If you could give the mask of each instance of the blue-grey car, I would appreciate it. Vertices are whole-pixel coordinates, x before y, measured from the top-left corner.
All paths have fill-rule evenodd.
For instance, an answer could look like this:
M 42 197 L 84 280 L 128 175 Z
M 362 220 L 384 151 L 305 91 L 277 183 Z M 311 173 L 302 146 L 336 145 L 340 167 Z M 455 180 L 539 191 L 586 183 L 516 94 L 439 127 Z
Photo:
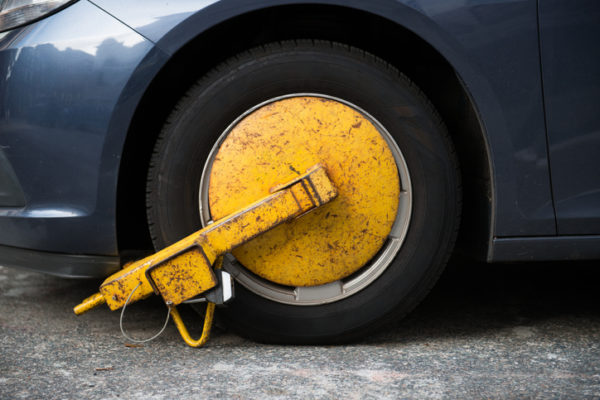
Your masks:
M 331 117 L 341 108 L 367 121 L 392 163 L 394 185 L 372 182 L 382 197 L 393 196 L 386 227 L 374 222 L 338 241 L 315 243 L 315 252 L 324 247 L 323 258 L 305 259 L 284 242 L 281 252 L 298 263 L 268 265 L 272 275 L 230 253 L 224 265 L 236 278 L 236 299 L 218 314 L 233 330 L 261 341 L 311 343 L 356 339 L 409 312 L 429 291 L 454 251 L 489 262 L 600 259 L 600 3 L 595 0 L 247 0 L 1 0 L 0 13 L 0 265 L 32 269 L 64 277 L 102 277 L 193 232 L 215 219 L 210 176 L 220 159 L 219 151 L 248 118 L 273 117 L 288 101 L 321 102 Z M 376 239 L 368 259 L 359 260 L 352 250 L 366 242 L 366 234 Z M 352 175 L 344 165 L 323 158 L 325 167 Z M 319 120 L 308 105 L 297 121 Z M 310 285 L 300 271 L 310 270 L 320 278 Z M 286 130 L 285 122 L 275 119 L 270 128 Z M 335 218 L 335 212 L 323 212 L 323 218 Z M 293 151 L 282 144 L 277 151 Z M 325 127 L 314 135 L 327 135 Z M 287 174 L 296 167 L 284 165 Z

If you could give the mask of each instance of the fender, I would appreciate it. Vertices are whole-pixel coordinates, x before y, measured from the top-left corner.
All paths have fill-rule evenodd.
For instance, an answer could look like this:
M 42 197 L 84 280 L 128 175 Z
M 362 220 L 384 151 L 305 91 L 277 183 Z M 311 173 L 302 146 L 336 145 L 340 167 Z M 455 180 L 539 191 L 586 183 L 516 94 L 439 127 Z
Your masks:
M 434 1 L 382 0 L 372 1 L 322 0 L 310 3 L 353 8 L 385 18 L 413 32 L 432 46 L 452 65 L 476 107 L 487 146 L 492 174 L 492 228 L 489 238 L 552 235 L 556 235 L 554 210 L 551 194 L 544 120 L 537 34 L 536 0 L 520 2 L 500 1 L 489 4 L 465 5 L 456 1 L 440 0 Z M 134 72 L 113 115 L 104 151 L 103 166 L 107 171 L 115 167 L 116 159 L 108 160 L 107 156 L 121 153 L 129 125 L 137 104 L 154 76 L 173 54 L 192 39 L 223 22 L 240 15 L 270 7 L 305 4 L 301 1 L 279 0 L 194 1 L 184 0 L 169 3 L 168 7 L 158 0 L 146 0 L 141 10 L 134 11 L 123 2 L 115 0 L 94 0 L 95 4 L 129 26 L 156 45 Z

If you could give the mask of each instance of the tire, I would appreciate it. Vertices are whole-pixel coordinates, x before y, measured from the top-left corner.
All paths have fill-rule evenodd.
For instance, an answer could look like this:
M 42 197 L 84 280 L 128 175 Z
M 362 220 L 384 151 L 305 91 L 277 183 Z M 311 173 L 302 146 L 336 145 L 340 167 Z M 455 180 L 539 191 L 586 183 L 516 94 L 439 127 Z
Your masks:
M 338 300 L 326 301 L 322 304 L 296 305 L 270 299 L 242 285 L 236 285 L 236 298 L 229 306 L 219 310 L 219 317 L 237 333 L 261 342 L 306 344 L 349 342 L 365 336 L 387 322 L 400 318 L 414 308 L 429 291 L 441 273 L 453 247 L 459 223 L 461 200 L 458 166 L 453 148 L 441 119 L 426 98 L 411 81 L 388 64 L 369 54 L 354 48 L 330 42 L 296 41 L 271 44 L 245 52 L 218 66 L 192 87 L 173 110 L 158 139 L 151 162 L 147 186 L 147 210 L 151 233 L 156 249 L 163 248 L 202 227 L 198 201 L 203 169 L 215 144 L 229 125 L 250 109 L 266 101 L 293 93 L 317 93 L 339 99 L 364 110 L 384 127 L 400 150 L 410 175 L 412 198 L 409 223 L 401 244 L 379 276 L 360 290 Z

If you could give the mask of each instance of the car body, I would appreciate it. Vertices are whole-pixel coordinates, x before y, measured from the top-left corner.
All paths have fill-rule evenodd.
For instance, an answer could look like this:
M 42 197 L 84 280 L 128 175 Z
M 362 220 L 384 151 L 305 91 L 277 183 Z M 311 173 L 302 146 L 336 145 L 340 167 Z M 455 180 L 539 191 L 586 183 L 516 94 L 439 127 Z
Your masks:
M 464 208 L 457 247 L 464 253 L 491 262 L 600 258 L 600 50 L 595 41 L 600 37 L 600 8 L 594 0 L 561 1 L 557 0 L 484 1 L 442 0 L 322 0 L 307 2 L 292 0 L 119 1 L 113 0 L 79 0 L 37 21 L 0 33 L 0 189 L 0 265 L 30 268 L 61 276 L 98 278 L 118 269 L 124 260 L 152 250 L 145 212 L 145 183 L 153 145 L 169 112 L 191 83 L 228 57 L 262 43 L 292 39 L 326 39 L 362 48 L 394 65 L 419 86 L 443 118 L 456 147 L 462 175 Z

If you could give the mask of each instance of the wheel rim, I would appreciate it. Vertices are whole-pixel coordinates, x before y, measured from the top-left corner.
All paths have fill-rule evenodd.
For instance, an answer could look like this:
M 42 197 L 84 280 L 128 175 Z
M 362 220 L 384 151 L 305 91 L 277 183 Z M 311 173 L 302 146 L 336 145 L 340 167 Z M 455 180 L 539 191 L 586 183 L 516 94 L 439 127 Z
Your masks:
M 199 201 L 202 224 L 206 226 L 212 219 L 209 199 L 211 175 L 215 161 L 223 144 L 242 120 L 269 105 L 275 105 L 284 100 L 298 98 L 321 99 L 345 106 L 357 113 L 375 128 L 377 133 L 392 154 L 400 190 L 396 193 L 397 205 L 395 217 L 391 218 L 389 232 L 367 262 L 361 264 L 351 273 L 317 285 L 306 285 L 275 283 L 276 279 L 265 279 L 244 266 L 231 253 L 226 256 L 224 265 L 225 269 L 232 273 L 240 284 L 260 296 L 280 303 L 296 305 L 315 305 L 328 303 L 340 300 L 353 295 L 370 285 L 374 281 L 386 270 L 402 246 L 410 221 L 412 206 L 412 195 L 409 172 L 403 156 L 395 141 L 383 126 L 365 111 L 353 104 L 341 99 L 326 95 L 314 93 L 296 93 L 270 99 L 251 108 L 238 117 L 223 133 L 212 148 L 204 168 L 200 185 Z

